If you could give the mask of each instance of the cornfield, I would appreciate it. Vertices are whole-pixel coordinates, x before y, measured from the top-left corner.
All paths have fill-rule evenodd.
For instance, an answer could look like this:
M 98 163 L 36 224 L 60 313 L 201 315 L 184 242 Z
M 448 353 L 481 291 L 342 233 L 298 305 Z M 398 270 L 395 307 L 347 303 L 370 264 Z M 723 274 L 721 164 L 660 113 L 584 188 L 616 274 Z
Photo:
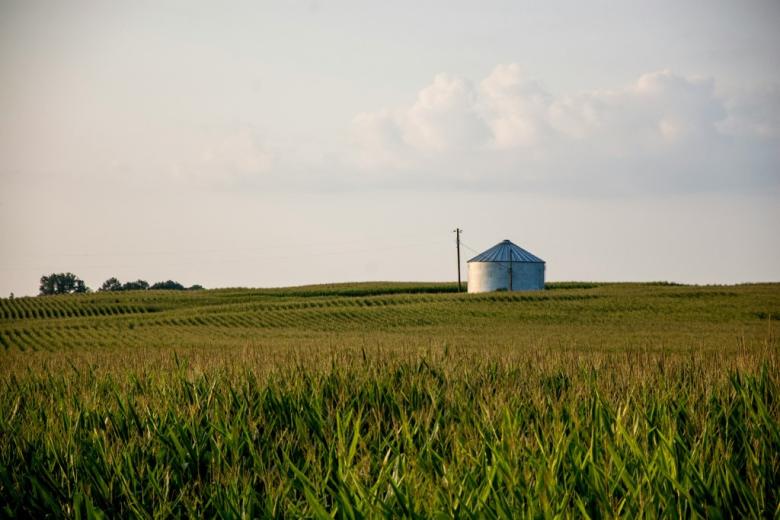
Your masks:
M 656 284 L 560 284 L 543 293 L 467 295 L 454 293 L 451 284 L 354 284 L 271 290 L 227 290 L 178 293 L 160 291 L 0 300 L 0 511 L 6 517 L 291 517 L 344 518 L 622 516 L 777 517 L 780 513 L 780 420 L 778 346 L 773 323 L 780 313 L 780 285 L 693 287 Z

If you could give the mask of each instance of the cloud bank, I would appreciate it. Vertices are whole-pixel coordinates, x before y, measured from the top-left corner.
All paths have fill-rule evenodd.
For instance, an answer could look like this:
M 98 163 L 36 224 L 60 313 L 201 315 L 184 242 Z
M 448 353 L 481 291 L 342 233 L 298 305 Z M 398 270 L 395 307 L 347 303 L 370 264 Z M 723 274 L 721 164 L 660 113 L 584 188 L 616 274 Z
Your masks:
M 477 85 L 466 79 L 441 74 L 419 92 L 413 104 L 395 110 L 385 109 L 358 114 L 353 121 L 356 167 L 374 181 L 402 184 L 447 184 L 456 186 L 599 192 L 652 191 L 679 191 L 746 188 L 778 184 L 780 157 L 780 91 L 771 89 L 730 99 L 718 97 L 713 79 L 681 76 L 665 70 L 644 74 L 631 84 L 615 88 L 560 95 L 551 93 L 542 83 L 526 76 L 517 64 L 499 65 Z

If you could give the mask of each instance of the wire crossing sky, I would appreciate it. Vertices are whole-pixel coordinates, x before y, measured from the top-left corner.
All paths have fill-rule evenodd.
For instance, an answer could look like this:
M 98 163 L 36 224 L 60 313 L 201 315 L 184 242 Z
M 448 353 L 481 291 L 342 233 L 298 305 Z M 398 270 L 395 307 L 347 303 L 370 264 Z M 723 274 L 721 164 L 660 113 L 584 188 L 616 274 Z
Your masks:
M 368 280 L 456 280 L 453 228 L 464 228 L 464 242 L 481 251 L 506 238 L 546 259 L 549 280 L 666 280 L 699 284 L 780 280 L 780 248 L 776 230 L 780 217 L 780 4 L 774 1 L 539 2 L 231 2 L 229 6 L 200 2 L 76 2 L 5 1 L 0 6 L 0 296 L 35 294 L 40 275 L 71 270 L 96 289 L 107 278 L 181 281 L 185 285 L 252 287 Z

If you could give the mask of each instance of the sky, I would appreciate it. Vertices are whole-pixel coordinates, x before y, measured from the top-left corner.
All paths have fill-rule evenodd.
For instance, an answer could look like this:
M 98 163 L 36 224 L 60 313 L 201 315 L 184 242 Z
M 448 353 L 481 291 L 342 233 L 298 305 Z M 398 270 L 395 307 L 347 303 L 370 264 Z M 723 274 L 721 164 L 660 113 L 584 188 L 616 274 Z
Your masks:
M 443 281 L 457 279 L 454 228 L 464 228 L 462 262 L 465 277 L 467 259 L 507 237 L 545 260 L 548 280 L 645 281 L 721 284 L 780 280 L 780 3 L 774 1 L 442 1 L 137 2 L 0 0 L 0 296 L 36 294 L 42 274 L 72 271 L 96 289 L 108 278 L 162 280 L 216 287 L 265 287 L 367 280 Z

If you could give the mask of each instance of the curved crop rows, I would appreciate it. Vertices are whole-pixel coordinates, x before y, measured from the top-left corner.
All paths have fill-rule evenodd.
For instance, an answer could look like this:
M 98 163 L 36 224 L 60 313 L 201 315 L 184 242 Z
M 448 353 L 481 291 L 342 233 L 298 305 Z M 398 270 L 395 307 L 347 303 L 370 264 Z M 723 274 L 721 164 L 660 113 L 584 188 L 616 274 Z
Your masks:
M 419 291 L 408 285 L 383 290 L 382 285 L 374 284 L 364 288 L 359 285 L 302 288 L 289 291 L 261 290 L 204 291 L 186 294 L 154 291 L 78 296 L 0 299 L 0 345 L 3 349 L 38 350 L 47 349 L 175 343 L 183 334 L 191 341 L 210 343 L 216 337 L 228 338 L 256 331 L 270 334 L 279 329 L 317 332 L 362 331 L 394 331 L 425 328 L 499 327 L 507 331 L 532 327 L 571 326 L 598 327 L 604 330 L 625 330 L 625 323 L 648 318 L 655 320 L 662 318 L 670 326 L 681 328 L 692 320 L 707 324 L 727 323 L 735 318 L 735 308 L 743 297 L 737 290 L 730 290 L 658 285 L 628 285 L 562 284 L 553 292 L 525 293 L 459 294 L 448 291 L 435 294 L 429 286 Z M 778 305 L 762 306 L 758 302 L 740 313 L 757 321 L 779 314 Z
M 56 297 L 44 297 L 40 298 L 30 298 L 0 299 L 0 320 L 35 320 L 58 319 L 85 317 L 109 317 L 113 316 L 151 313 L 157 311 L 153 307 L 127 303 L 123 304 L 111 303 L 97 303 L 80 301 L 79 297 L 68 298 Z

